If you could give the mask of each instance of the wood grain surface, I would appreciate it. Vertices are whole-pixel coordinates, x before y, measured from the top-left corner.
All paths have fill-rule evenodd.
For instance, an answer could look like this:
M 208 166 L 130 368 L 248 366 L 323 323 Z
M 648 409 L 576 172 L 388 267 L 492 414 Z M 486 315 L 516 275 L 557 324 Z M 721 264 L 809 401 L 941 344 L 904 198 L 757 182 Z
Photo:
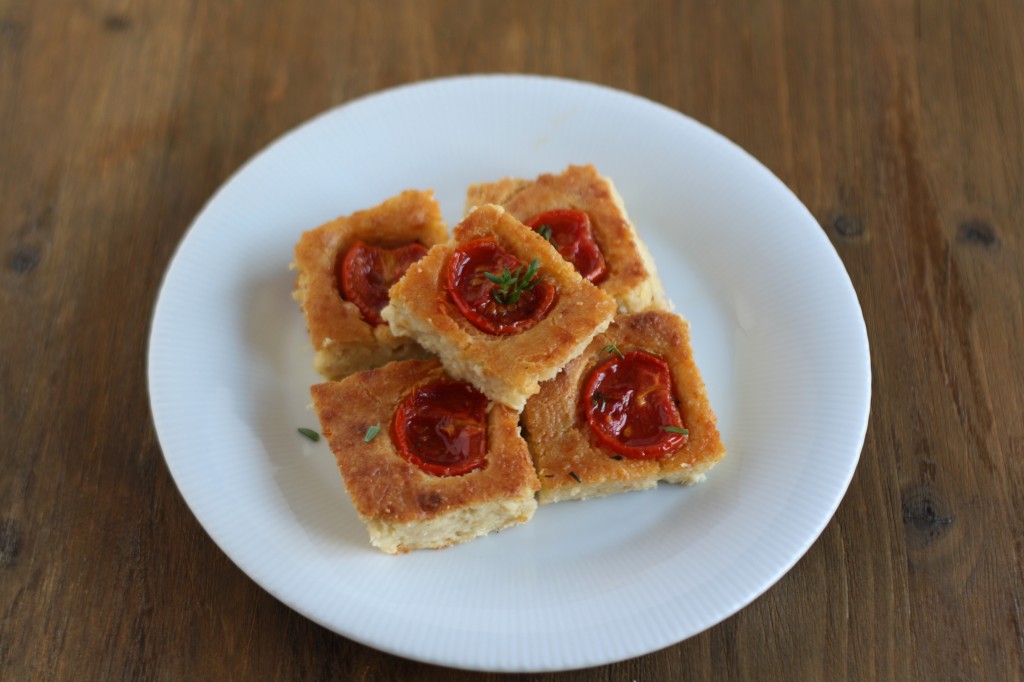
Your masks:
M 334 634 L 289 610 L 250 580 L 208 538 L 179 495 L 161 457 L 148 407 L 145 360 L 149 320 L 163 272 L 191 219 L 230 173 L 277 136 L 325 109 L 386 87 L 432 77 L 475 72 L 538 72 L 606 84 L 674 107 L 730 137 L 774 171 L 809 208 L 841 256 L 861 300 L 872 348 L 874 404 L 861 462 L 846 498 L 818 541 L 779 583 L 736 616 L 687 641 L 641 658 L 593 669 L 523 679 L 606 680 L 1000 680 L 1024 678 L 1024 362 L 1024 5 L 1018 0 L 626 2 L 612 0 L 273 2 L 269 0 L 0 0 L 0 679 L 231 679 L 458 680 L 502 677 L 436 668 L 381 653 Z

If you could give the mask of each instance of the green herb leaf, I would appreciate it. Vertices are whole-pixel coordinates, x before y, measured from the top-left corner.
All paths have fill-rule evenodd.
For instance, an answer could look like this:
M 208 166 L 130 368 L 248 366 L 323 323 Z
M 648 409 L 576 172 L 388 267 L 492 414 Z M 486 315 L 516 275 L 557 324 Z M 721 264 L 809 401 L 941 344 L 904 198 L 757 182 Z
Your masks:
M 546 240 L 550 242 L 552 234 L 552 230 L 550 226 L 546 224 L 542 224 L 537 230 L 538 234 L 539 234 Z
M 689 435 L 688 430 L 679 427 L 673 426 L 661 426 L 661 430 L 672 433 L 675 433 L 683 435 Z
M 613 353 L 617 354 L 620 358 L 624 359 L 624 354 L 617 348 L 616 344 L 612 343 L 604 347 L 602 350 L 603 353 Z
M 318 442 L 320 440 L 320 436 L 317 432 L 307 428 L 298 428 L 297 430 L 299 434 L 303 435 L 305 437 L 314 442 Z
M 484 273 L 485 277 L 496 286 L 491 293 L 494 300 L 498 303 L 504 305 L 512 305 L 517 303 L 523 292 L 531 290 L 541 280 L 538 275 L 539 265 L 539 259 L 534 259 L 529 266 L 520 265 L 516 270 L 511 272 L 506 267 L 500 275 L 492 273 Z
M 503 276 L 496 275 L 488 272 L 484 273 L 486 278 L 493 283 L 501 285 L 505 281 L 511 277 L 507 268 L 506 268 Z
M 380 424 L 376 424 L 369 427 L 366 432 L 364 438 L 364 442 L 370 442 L 378 435 L 381 430 Z

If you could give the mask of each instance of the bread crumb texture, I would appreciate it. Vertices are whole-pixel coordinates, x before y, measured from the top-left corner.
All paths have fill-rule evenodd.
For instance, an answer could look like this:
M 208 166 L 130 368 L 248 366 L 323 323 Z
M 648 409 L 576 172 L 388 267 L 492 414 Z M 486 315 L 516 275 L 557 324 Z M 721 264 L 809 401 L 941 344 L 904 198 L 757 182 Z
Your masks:
M 448 377 L 438 360 L 393 362 L 381 368 L 356 373 L 339 382 L 329 382 L 312 386 L 311 393 L 325 439 L 334 455 L 348 493 L 375 546 L 390 553 L 448 546 L 528 521 L 536 508 L 535 492 L 540 488 L 524 439 L 520 436 L 517 412 L 501 405 L 492 405 L 487 417 L 487 453 L 484 467 L 460 476 L 434 476 L 402 457 L 393 440 L 392 423 L 399 403 L 417 387 Z M 367 443 L 365 435 L 372 425 L 382 426 L 378 434 Z

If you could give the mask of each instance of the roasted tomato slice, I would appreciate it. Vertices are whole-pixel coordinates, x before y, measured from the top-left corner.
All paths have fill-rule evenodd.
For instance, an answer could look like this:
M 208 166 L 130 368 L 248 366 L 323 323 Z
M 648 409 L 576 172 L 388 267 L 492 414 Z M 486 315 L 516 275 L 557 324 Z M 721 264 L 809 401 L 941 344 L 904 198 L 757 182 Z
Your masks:
M 481 392 L 466 383 L 448 380 L 441 380 L 417 388 L 399 404 L 394 417 L 393 426 L 394 439 L 402 456 L 428 473 L 438 476 L 450 476 L 461 475 L 480 468 L 485 465 L 487 438 L 486 411 L 488 400 Z
M 632 459 L 658 459 L 682 447 L 689 439 L 673 395 L 670 369 L 665 361 L 645 351 L 631 351 L 621 356 L 613 355 L 593 369 L 586 380 L 580 400 L 587 421 L 598 442 L 617 453 Z
M 391 286 L 404 275 L 409 266 L 427 254 L 427 248 L 417 242 L 394 248 L 384 248 L 356 241 L 338 262 L 336 270 L 339 290 L 344 298 L 356 305 L 365 321 L 373 325 L 384 324 L 379 312 L 389 303 L 388 293 Z
M 587 213 L 570 209 L 558 209 L 542 213 L 529 220 L 525 224 L 541 234 L 554 246 L 564 259 L 572 263 L 581 276 L 595 284 L 603 279 L 607 273 L 605 260 L 592 235 L 590 219 Z
M 447 273 L 447 287 L 451 300 L 470 323 L 485 333 L 496 335 L 511 335 L 527 330 L 543 319 L 554 306 L 556 295 L 555 287 L 539 275 L 528 278 L 529 266 L 504 250 L 492 238 L 481 238 L 466 243 L 455 249 L 449 261 Z M 509 274 L 518 283 L 506 288 L 493 281 Z

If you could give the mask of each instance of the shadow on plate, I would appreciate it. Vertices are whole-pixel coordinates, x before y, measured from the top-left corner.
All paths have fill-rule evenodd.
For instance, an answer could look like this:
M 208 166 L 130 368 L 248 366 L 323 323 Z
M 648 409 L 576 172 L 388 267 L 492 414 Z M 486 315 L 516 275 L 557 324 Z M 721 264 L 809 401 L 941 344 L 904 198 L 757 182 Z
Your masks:
M 341 544 L 370 549 L 366 531 L 346 493 L 333 456 L 325 440 L 314 443 L 297 433 L 298 426 L 320 431 L 318 420 L 310 407 L 309 386 L 323 380 L 312 369 L 313 352 L 297 303 L 290 297 L 294 284 L 294 274 L 283 272 L 272 277 L 246 282 L 245 288 L 248 304 L 245 332 L 248 347 L 253 349 L 258 365 L 253 367 L 254 379 L 251 385 L 259 387 L 259 395 L 255 396 L 254 428 L 269 460 L 275 481 L 297 522 L 319 548 L 331 553 Z

